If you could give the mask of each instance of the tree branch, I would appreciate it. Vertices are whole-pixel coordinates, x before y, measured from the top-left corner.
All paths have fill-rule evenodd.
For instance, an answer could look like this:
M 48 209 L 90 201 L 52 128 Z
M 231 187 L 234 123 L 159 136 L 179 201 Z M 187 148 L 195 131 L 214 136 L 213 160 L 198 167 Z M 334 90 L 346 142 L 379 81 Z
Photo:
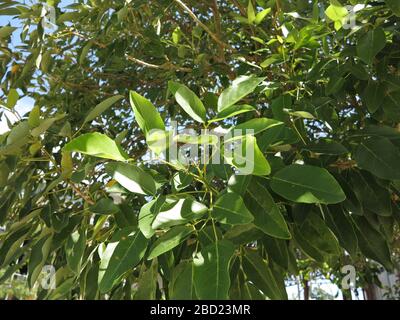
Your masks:
M 220 40 L 217 35 L 212 32 L 205 24 L 201 22 L 197 16 L 193 13 L 189 7 L 180 0 L 174 0 L 177 4 L 187 12 L 198 25 L 206 31 L 217 44 L 225 48 L 229 48 L 229 46 Z
M 126 58 L 129 60 L 146 67 L 155 69 L 170 70 L 180 71 L 187 72 L 192 72 L 192 69 L 184 67 L 180 67 L 173 64 L 169 62 L 161 65 L 152 64 L 136 58 L 126 54 Z

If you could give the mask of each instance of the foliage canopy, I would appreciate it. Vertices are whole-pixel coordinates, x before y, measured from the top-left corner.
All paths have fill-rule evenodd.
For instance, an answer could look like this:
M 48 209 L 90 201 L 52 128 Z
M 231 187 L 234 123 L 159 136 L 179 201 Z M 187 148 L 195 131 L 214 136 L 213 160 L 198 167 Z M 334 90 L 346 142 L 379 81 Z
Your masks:
M 35 107 L 11 126 L 11 130 L 0 136 L 0 224 L 6 228 L 0 235 L 0 268 L 7 269 L 0 281 L 7 279 L 13 272 L 27 267 L 29 286 L 38 282 L 43 265 L 53 265 L 56 271 L 56 290 L 39 290 L 39 298 L 138 299 L 286 299 L 284 278 L 299 273 L 298 259 L 308 257 L 318 266 L 330 266 L 337 269 L 346 264 L 362 266 L 366 259 L 374 260 L 388 270 L 393 268 L 394 233 L 400 220 L 400 70 L 400 2 L 395 0 L 377 1 L 246 0 L 196 1 L 189 0 L 77 1 L 67 6 L 56 0 L 48 0 L 29 5 L 13 1 L 0 3 L 0 14 L 13 22 L 0 28 L 1 108 L 14 112 L 19 99 L 29 97 L 34 99 Z M 200 136 L 180 134 L 186 129 L 253 130 L 254 135 L 241 135 L 244 145 L 254 150 L 254 169 L 244 173 L 238 158 L 225 156 L 225 164 L 193 163 L 189 165 L 168 159 L 158 162 L 149 161 L 149 151 L 158 154 L 166 148 L 156 143 L 167 136 L 173 120 L 179 124 L 175 142 L 200 145 L 213 140 L 213 134 Z M 55 26 L 49 25 L 46 11 L 55 8 Z M 350 13 L 346 5 L 357 6 L 357 13 Z M 348 26 L 349 13 L 353 19 L 354 25 Z M 19 37 L 17 44 L 9 39 Z

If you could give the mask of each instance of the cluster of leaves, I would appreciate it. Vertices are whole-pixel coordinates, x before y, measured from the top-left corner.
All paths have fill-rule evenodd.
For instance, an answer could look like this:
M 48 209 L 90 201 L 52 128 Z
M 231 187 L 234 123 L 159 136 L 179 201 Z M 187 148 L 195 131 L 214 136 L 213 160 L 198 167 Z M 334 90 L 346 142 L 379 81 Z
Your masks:
M 0 5 L 0 15 L 10 16 L 22 25 L 19 45 L 13 46 L 9 39 L 16 28 L 7 25 L 0 28 L 2 88 L 1 107 L 13 112 L 19 97 L 28 96 L 34 99 L 35 107 L 12 126 L 11 131 L 0 136 L 0 224 L 5 226 L 0 245 L 0 267 L 7 269 L 2 281 L 18 270 L 27 268 L 29 286 L 35 285 L 44 265 L 54 265 L 56 272 L 56 290 L 39 290 L 38 298 L 131 299 L 287 299 L 284 277 L 299 274 L 298 259 L 308 257 L 318 265 L 340 269 L 341 265 L 371 259 L 392 270 L 393 231 L 400 218 L 399 196 L 400 188 L 400 105 L 399 38 L 400 4 L 397 0 L 375 1 L 242 0 L 230 1 L 104 1 L 98 0 L 78 1 L 64 9 L 54 0 L 46 2 L 55 8 L 57 28 L 44 29 L 44 1 L 28 6 L 12 1 Z M 184 129 L 254 130 L 254 135 L 241 135 L 242 141 L 254 151 L 254 169 L 243 175 L 240 159 L 224 155 L 225 164 L 183 164 L 169 159 L 156 163 L 148 162 L 149 149 L 160 154 L 159 144 L 153 144 L 165 135 L 173 119 Z M 347 4 L 362 5 L 356 15 L 356 25 L 346 30 Z M 177 135 L 177 143 L 201 144 L 214 138 Z

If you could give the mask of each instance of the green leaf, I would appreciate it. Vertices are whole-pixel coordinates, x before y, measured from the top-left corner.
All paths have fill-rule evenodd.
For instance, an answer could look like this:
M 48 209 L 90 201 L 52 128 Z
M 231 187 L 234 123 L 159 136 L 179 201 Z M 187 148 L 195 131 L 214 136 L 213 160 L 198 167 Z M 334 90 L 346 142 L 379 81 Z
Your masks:
M 66 114 L 62 114 L 55 117 L 45 119 L 40 122 L 39 125 L 31 130 L 31 134 L 33 137 L 37 137 L 39 136 L 48 130 L 55 122 L 64 118 Z
M 241 196 L 237 194 L 233 193 L 226 193 L 218 198 L 213 206 L 212 211 L 212 216 L 218 221 L 224 224 L 229 224 L 233 225 L 242 224 L 246 224 L 252 222 L 254 218 L 245 205 Z
M 28 122 L 29 126 L 31 129 L 39 126 L 40 124 L 40 107 L 36 105 L 37 106 L 34 106 L 29 114 Z
M 255 18 L 254 22 L 256 25 L 260 24 L 271 11 L 272 9 L 270 8 L 269 8 L 262 10 L 263 11 L 257 13 Z
M 164 228 L 189 222 L 192 220 L 201 218 L 208 210 L 206 206 L 190 198 L 179 199 L 167 198 L 166 202 L 162 206 L 160 211 L 153 221 L 152 225 L 152 229 Z
M 117 96 L 110 97 L 100 103 L 93 108 L 85 118 L 84 123 L 86 123 L 94 119 L 98 116 L 105 111 L 115 103 L 121 99 L 125 97 L 121 95 L 115 95 Z
M 142 169 L 136 166 L 124 163 L 110 163 L 106 165 L 106 172 L 121 185 L 128 190 L 135 193 L 147 195 L 154 195 L 156 191 L 156 184 L 154 178 L 150 174 L 146 172 Z
M 7 98 L 7 102 L 6 104 L 7 108 L 11 109 L 14 108 L 14 107 L 19 99 L 19 95 L 16 89 L 12 88 L 9 92 Z M 0 30 L 1 32 L 1 28 Z
M 253 223 L 248 223 L 250 224 L 244 224 L 236 225 L 226 231 L 223 237 L 223 238 L 232 242 L 233 244 L 238 245 L 244 245 L 257 241 L 263 237 L 263 232 L 256 227 Z
M 140 210 L 139 214 L 139 218 L 138 225 L 139 223 L 139 228 L 143 234 L 147 239 L 149 239 L 154 235 L 155 231 L 152 227 L 152 224 L 155 218 L 158 214 L 160 211 L 161 207 L 165 200 L 165 197 L 161 196 L 160 196 L 155 199 L 145 204 Z
M 172 183 L 175 190 L 178 191 L 182 190 L 188 187 L 192 184 L 193 180 L 193 176 L 189 175 L 182 171 L 181 171 L 174 174 L 172 179 Z
M 386 37 L 384 32 L 382 28 L 379 27 L 369 31 L 366 35 L 359 39 L 357 46 L 357 55 L 367 64 L 372 64 L 373 60 L 378 53 L 386 46 Z
M 169 89 L 174 95 L 177 102 L 184 110 L 187 114 L 195 120 L 201 123 L 206 122 L 206 111 L 204 105 L 194 92 L 184 85 L 170 81 L 169 84 Z
M 334 22 L 339 21 L 341 22 L 345 16 L 346 17 L 348 14 L 348 10 L 344 7 L 338 5 L 332 4 L 325 10 L 325 12 L 326 16 Z
M 258 287 L 265 295 L 274 300 L 278 300 L 287 299 L 286 293 L 280 287 L 271 270 L 268 266 L 266 262 L 255 252 L 251 252 L 250 250 L 246 250 L 246 252 L 243 258 L 243 269 L 248 279 Z
M 330 229 L 326 225 L 326 224 L 319 215 L 315 212 L 308 210 L 307 215 L 305 220 L 301 222 L 297 221 L 293 229 L 294 235 L 294 240 L 307 255 L 319 262 L 330 262 L 335 261 L 341 253 L 339 244 L 336 238 Z
M 165 130 L 165 126 L 163 121 L 160 115 L 157 110 L 151 102 L 145 98 L 134 91 L 130 91 L 130 102 L 135 115 L 136 120 L 139 126 L 145 134 L 145 135 L 149 134 L 151 130 L 159 129 L 160 130 Z
M 224 109 L 220 112 L 218 113 L 214 119 L 210 120 L 209 119 L 209 123 L 217 122 L 234 116 L 252 111 L 255 111 L 255 108 L 249 105 L 244 104 L 246 105 L 233 105 Z
M 21 250 L 20 250 L 24 242 L 30 234 L 28 230 L 32 227 L 24 221 L 25 223 L 20 224 L 21 228 L 15 229 L 9 228 L 8 235 L 4 238 L 2 237 L 2 241 L 0 249 L 0 267 L 4 267 L 10 264 L 10 262 L 16 259 L 16 257 L 20 256 Z
M 85 229 L 81 228 L 70 235 L 65 245 L 66 258 L 68 267 L 76 273 L 79 273 L 84 252 L 86 245 L 86 236 Z
M 253 178 L 248 188 L 248 191 L 245 197 L 245 202 L 248 208 L 254 217 L 254 224 L 265 233 L 271 236 L 283 239 L 290 239 L 291 237 L 288 227 L 284 218 L 269 192 L 258 180 Z
M 196 294 L 199 299 L 220 300 L 228 299 L 228 293 L 230 286 L 229 265 L 234 253 L 235 249 L 233 244 L 226 240 L 222 240 L 213 243 L 202 249 L 194 258 L 193 263 L 194 265 L 193 278 Z
M 385 138 L 372 137 L 360 143 L 354 155 L 354 157 L 359 167 L 368 171 L 369 171 L 376 176 L 383 179 L 393 180 L 400 179 L 400 152 L 398 149 L 389 139 Z
M 28 283 L 31 288 L 33 287 L 41 272 L 43 267 L 44 266 L 50 252 L 51 244 L 52 244 L 53 234 L 48 231 L 50 230 L 45 230 L 40 238 L 36 242 L 32 248 L 31 254 L 29 259 L 28 268 Z
M 113 200 L 110 198 L 102 198 L 96 202 L 97 203 L 89 207 L 89 210 L 95 214 L 108 215 L 114 214 L 119 211 L 119 207 L 118 206 L 114 204 Z
M 218 111 L 220 112 L 231 106 L 235 104 L 243 98 L 254 91 L 259 84 L 264 81 L 265 77 L 260 78 L 256 77 L 248 76 L 241 76 L 233 81 L 232 85 L 228 88 L 223 91 L 220 96 L 218 100 Z
M 233 192 L 243 197 L 247 191 L 247 189 L 252 180 L 252 176 L 250 175 L 238 175 L 234 174 L 229 178 L 228 183 L 228 192 Z
M 255 137 L 251 135 L 244 136 L 240 136 L 230 140 L 225 144 L 224 153 L 224 157 L 228 163 L 234 166 L 239 170 L 240 174 L 247 175 L 252 174 L 261 176 L 270 174 L 271 170 L 270 166 L 267 160 L 259 148 Z M 233 150 L 229 150 L 229 146 L 234 146 Z M 236 142 L 240 139 L 239 143 Z
M 276 126 L 283 125 L 283 123 L 279 121 L 273 119 L 263 118 L 256 118 L 237 125 L 233 127 L 230 131 L 231 132 L 236 136 L 240 134 L 245 135 L 250 132 L 246 132 L 246 130 L 253 130 L 253 135 L 256 135 L 266 130 Z
M 15 30 L 18 28 L 14 27 L 8 26 L 4 26 L 0 28 L 0 39 L 6 38 L 10 36 L 14 31 Z
M 197 299 L 194 287 L 193 278 L 193 272 L 194 266 L 192 262 L 188 261 L 182 261 L 175 267 L 172 273 L 172 277 L 168 287 L 169 297 L 172 300 L 195 300 Z
M 137 287 L 137 291 L 134 297 L 134 300 L 155 300 L 156 298 L 157 285 L 158 265 L 157 260 L 153 260 L 151 266 L 146 271 L 142 272 L 139 278 L 138 286 Z
M 265 235 L 264 236 L 261 240 L 267 253 L 268 253 L 268 257 L 285 270 L 287 270 L 289 265 L 289 255 L 287 241 L 285 240 L 279 239 Z
M 184 226 L 175 226 L 155 241 L 151 248 L 148 256 L 148 260 L 153 259 L 166 252 L 173 249 L 181 243 L 194 231 L 192 227 Z
M 108 244 L 106 249 L 101 258 L 99 278 L 99 290 L 103 293 L 110 291 L 118 282 L 123 275 L 138 264 L 142 259 L 147 248 L 148 241 L 139 230 L 128 233 L 127 237 L 122 237 L 119 242 L 112 242 Z
M 289 115 L 284 111 L 291 108 L 293 103 L 291 95 L 287 94 L 284 94 L 277 98 L 272 101 L 271 108 L 273 113 L 274 119 L 285 122 L 289 119 Z
M 330 139 L 321 139 L 316 143 L 307 145 L 307 146 L 303 148 L 314 153 L 320 154 L 335 155 L 340 155 L 348 153 L 348 150 L 341 144 L 340 143 Z
M 252 0 L 249 0 L 247 10 L 248 21 L 251 25 L 255 20 L 256 18 L 256 14 L 252 3 Z
M 385 0 L 386 4 L 393 12 L 396 16 L 400 17 L 400 4 L 398 0 Z
M 379 215 L 386 216 L 392 216 L 391 196 L 391 192 L 378 184 L 371 174 L 365 171 L 359 171 L 353 170 L 348 173 L 347 180 L 349 180 L 351 184 L 351 188 L 354 192 L 359 201 L 361 202 L 364 209 L 367 209 Z M 359 215 L 363 215 L 363 210 L 360 212 L 355 211 L 351 213 L 358 213 Z
M 335 205 L 331 206 L 321 206 L 324 214 L 325 220 L 328 226 L 337 237 L 342 247 L 346 249 L 351 256 L 356 257 L 357 253 L 358 245 L 358 240 L 351 222 L 349 218 L 340 205 Z
M 362 100 L 365 104 L 367 107 L 369 112 L 373 114 L 374 113 L 382 106 L 383 100 L 383 96 L 384 88 L 382 84 L 375 81 L 370 81 L 366 87 L 364 92 L 362 96 Z
M 303 203 L 312 203 L 335 204 L 343 201 L 347 198 L 340 186 L 331 174 L 325 169 L 307 165 L 299 165 L 295 164 L 286 167 L 277 172 L 273 177 L 271 181 L 271 187 L 274 192 L 291 201 Z
M 366 256 L 378 262 L 383 265 L 385 269 L 389 271 L 393 269 L 393 263 L 391 259 L 391 254 L 387 243 L 382 234 L 381 234 L 372 227 L 364 217 L 356 216 L 352 216 L 355 223 L 355 230 L 357 235 L 359 247 L 362 253 Z
M 120 161 L 126 161 L 129 157 L 114 141 L 105 135 L 100 133 L 95 132 L 91 133 L 84 134 L 74 139 L 65 145 L 63 149 L 64 151 L 77 152 L 97 157 Z

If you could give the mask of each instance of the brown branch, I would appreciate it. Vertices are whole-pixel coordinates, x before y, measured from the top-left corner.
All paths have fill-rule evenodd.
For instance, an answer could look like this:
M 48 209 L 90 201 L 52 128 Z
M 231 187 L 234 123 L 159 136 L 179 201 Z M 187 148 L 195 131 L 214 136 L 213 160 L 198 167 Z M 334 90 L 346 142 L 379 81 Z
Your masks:
M 246 11 L 242 5 L 236 0 L 231 0 L 234 5 L 238 8 L 242 16 L 246 17 L 247 15 Z
M 170 70 L 188 72 L 192 72 L 192 69 L 184 67 L 180 67 L 175 65 L 170 62 L 165 63 L 161 65 L 152 64 L 136 58 L 126 54 L 127 59 L 141 65 L 149 68 L 166 70 Z
M 221 20 L 218 8 L 217 0 L 213 0 L 212 5 L 213 16 L 214 18 L 215 30 L 218 38 L 220 39 L 222 38 L 221 35 L 222 34 L 221 29 Z M 218 57 L 222 63 L 226 63 L 224 48 L 223 46 L 219 46 L 219 57 Z
M 186 11 L 197 24 L 206 31 L 217 44 L 225 48 L 229 48 L 229 46 L 220 40 L 217 35 L 212 32 L 205 24 L 200 21 L 198 17 L 194 14 L 190 8 L 180 0 L 174 0 L 180 7 Z

